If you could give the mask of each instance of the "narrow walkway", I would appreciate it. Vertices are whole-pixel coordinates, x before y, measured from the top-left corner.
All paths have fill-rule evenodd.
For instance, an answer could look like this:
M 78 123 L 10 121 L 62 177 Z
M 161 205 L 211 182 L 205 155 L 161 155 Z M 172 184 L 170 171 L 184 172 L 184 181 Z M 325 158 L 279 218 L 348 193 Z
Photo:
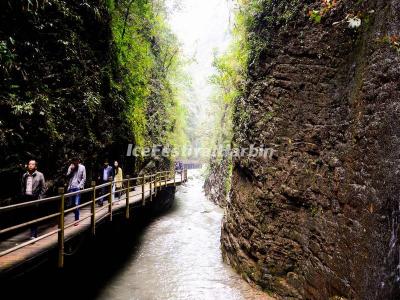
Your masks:
M 58 246 L 58 223 L 51 220 L 39 227 L 39 236 L 50 235 L 32 244 L 27 245 L 19 249 L 0 257 L 0 273 L 16 267 L 26 261 L 34 258 Z M 74 226 L 74 212 L 67 213 L 65 217 L 65 227 L 64 236 L 66 241 L 79 234 L 85 231 L 91 230 L 91 210 L 90 205 L 80 209 L 80 220 L 78 226 Z M 29 239 L 29 228 L 27 230 L 0 242 L 0 253 L 17 245 L 27 242 Z M 142 205 L 142 186 L 136 186 L 135 190 L 130 192 L 129 199 L 129 206 Z M 105 198 L 104 206 L 100 207 L 96 206 L 95 219 L 96 224 L 100 222 L 104 219 L 110 217 L 109 207 Z M 112 207 L 112 213 L 126 208 L 126 198 L 124 194 L 119 201 L 114 201 Z M 145 201 L 150 201 L 150 184 L 145 184 Z M 174 179 L 165 182 L 161 182 L 160 189 L 162 189 L 166 186 L 174 186 Z M 175 176 L 175 184 L 178 185 L 182 184 L 180 176 Z M 152 195 L 155 194 L 153 186 Z

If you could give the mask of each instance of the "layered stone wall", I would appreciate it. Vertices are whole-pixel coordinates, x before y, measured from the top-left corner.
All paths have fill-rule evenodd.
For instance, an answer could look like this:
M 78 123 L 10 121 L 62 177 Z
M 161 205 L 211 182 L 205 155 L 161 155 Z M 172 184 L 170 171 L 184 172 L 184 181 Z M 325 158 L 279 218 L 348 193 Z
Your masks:
M 261 158 L 238 158 L 233 161 L 232 189 L 223 224 L 221 241 L 225 260 L 231 264 L 245 277 L 283 299 L 336 299 L 340 297 L 351 299 L 399 299 L 398 264 L 399 245 L 397 240 L 400 185 L 399 177 L 400 115 L 400 51 L 397 43 L 400 32 L 400 0 L 339 1 L 331 8 L 325 11 L 320 21 L 310 19 L 309 10 L 323 10 L 323 1 L 298 1 L 264 1 L 264 9 L 256 18 L 258 23 L 253 32 L 263 47 L 250 61 L 247 94 L 236 103 L 234 143 L 244 148 L 251 144 L 266 145 L 278 150 L 271 161 Z M 357 27 L 357 19 L 361 20 L 361 26 Z

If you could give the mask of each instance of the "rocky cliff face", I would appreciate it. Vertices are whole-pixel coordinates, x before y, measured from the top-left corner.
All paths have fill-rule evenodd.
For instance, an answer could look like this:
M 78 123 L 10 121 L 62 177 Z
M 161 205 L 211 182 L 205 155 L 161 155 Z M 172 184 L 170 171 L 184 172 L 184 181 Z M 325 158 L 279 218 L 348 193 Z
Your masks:
M 221 207 L 226 207 L 227 199 L 231 184 L 231 172 L 232 162 L 230 158 L 225 156 L 218 159 L 214 157 L 211 158 L 209 164 L 209 174 L 206 176 L 204 186 L 204 192 L 208 199 Z
M 235 117 L 237 127 L 234 142 L 243 147 L 253 144 L 270 146 L 277 150 L 273 159 L 243 158 L 234 160 L 231 194 L 223 224 L 221 241 L 225 259 L 247 278 L 284 299 L 337 299 L 341 297 L 352 299 L 396 299 L 400 298 L 398 223 L 400 184 L 399 178 L 400 114 L 400 53 L 398 42 L 400 31 L 400 0 L 336 1 L 274 1 L 264 1 L 262 12 L 255 17 L 257 22 L 252 33 L 262 45 L 262 50 L 251 57 L 246 97 L 237 102 Z

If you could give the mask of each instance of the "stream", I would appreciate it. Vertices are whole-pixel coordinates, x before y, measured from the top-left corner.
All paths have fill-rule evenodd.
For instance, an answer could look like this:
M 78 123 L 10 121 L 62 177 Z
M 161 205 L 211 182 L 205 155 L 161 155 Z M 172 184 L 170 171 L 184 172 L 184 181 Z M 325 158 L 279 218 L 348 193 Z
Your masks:
M 207 200 L 202 190 L 203 180 L 199 171 L 192 171 L 188 182 L 177 189 L 174 205 L 170 212 L 159 217 L 143 230 L 141 241 L 136 250 L 120 272 L 101 289 L 98 299 L 217 299 L 267 299 L 266 295 L 253 288 L 222 261 L 220 249 L 220 227 L 223 210 Z

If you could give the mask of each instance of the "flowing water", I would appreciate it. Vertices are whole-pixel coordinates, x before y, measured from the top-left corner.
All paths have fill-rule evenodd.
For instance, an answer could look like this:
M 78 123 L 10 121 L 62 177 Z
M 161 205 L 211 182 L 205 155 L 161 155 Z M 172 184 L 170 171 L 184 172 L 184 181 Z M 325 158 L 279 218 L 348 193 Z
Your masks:
M 216 206 L 206 199 L 202 191 L 203 179 L 198 171 L 193 171 L 189 176 L 189 181 L 184 185 L 177 188 L 174 205 L 168 211 L 149 217 L 150 211 L 140 210 L 133 212 L 133 222 L 129 225 L 121 220 L 99 228 L 93 240 L 84 236 L 66 247 L 65 268 L 57 272 L 56 261 L 51 260 L 38 267 L 33 271 L 7 283 L 0 281 L 1 299 L 86 299 L 118 300 L 189 299 L 220 299 L 224 300 L 239 299 L 272 299 L 267 295 L 253 288 L 222 261 L 220 246 L 220 229 L 223 210 Z
M 177 188 L 174 206 L 170 212 L 160 217 L 144 229 L 141 241 L 131 259 L 127 261 L 123 269 L 101 289 L 97 299 L 194 299 L 269 299 L 266 295 L 251 287 L 233 271 L 230 267 L 223 263 L 220 250 L 220 227 L 223 210 L 214 205 L 205 198 L 202 189 L 203 181 L 198 171 L 193 171 L 188 182 L 183 186 Z

